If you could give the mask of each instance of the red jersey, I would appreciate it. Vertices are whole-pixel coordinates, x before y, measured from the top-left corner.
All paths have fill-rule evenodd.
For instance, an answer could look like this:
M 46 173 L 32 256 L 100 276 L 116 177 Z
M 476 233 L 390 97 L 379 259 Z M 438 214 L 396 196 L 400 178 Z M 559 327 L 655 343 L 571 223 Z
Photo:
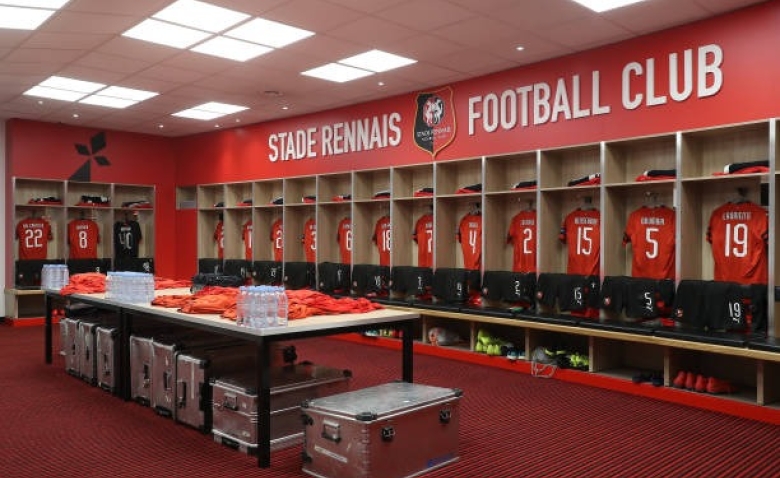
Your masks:
M 217 224 L 213 236 L 215 242 L 217 246 L 217 256 L 220 260 L 224 258 L 224 228 L 223 221 L 219 220 Z
M 88 219 L 74 219 L 69 222 L 67 227 L 68 233 L 69 257 L 73 259 L 93 259 L 97 258 L 97 247 L 100 240 L 99 226 L 94 220 Z
M 423 214 L 416 222 L 413 234 L 413 240 L 417 243 L 418 251 L 418 267 L 433 267 L 433 242 L 434 220 L 432 214 Z
M 632 276 L 641 278 L 658 279 L 673 279 L 675 275 L 675 211 L 667 206 L 651 207 L 644 206 L 630 213 L 623 237 L 623 245 L 632 244 Z
M 714 266 L 714 280 L 736 282 L 746 284 L 767 284 L 767 269 L 768 213 L 764 208 L 754 203 L 747 201 L 738 203 L 727 203 L 715 209 L 711 215 L 707 232 L 707 241 L 711 243 Z
M 281 262 L 283 259 L 283 222 L 281 218 L 279 218 L 272 224 L 271 228 L 270 239 L 272 243 L 272 249 L 273 253 L 274 261 Z
M 536 272 L 536 251 L 537 247 L 536 214 L 536 210 L 524 210 L 515 215 L 511 220 L 507 236 L 507 243 L 513 244 L 513 272 Z
M 50 223 L 46 219 L 33 217 L 20 220 L 16 227 L 16 236 L 19 241 L 18 250 L 18 259 L 46 259 L 48 254 L 48 242 L 53 239 Z
M 600 211 L 593 209 L 586 210 L 578 208 L 567 215 L 562 225 L 559 238 L 568 248 L 567 274 L 587 275 L 599 275 L 600 265 Z
M 342 264 L 351 264 L 352 258 L 353 232 L 352 234 L 351 218 L 345 217 L 339 222 L 337 230 L 337 242 L 339 246 L 340 255 Z
M 377 247 L 379 255 L 379 265 L 384 266 L 390 266 L 391 240 L 391 225 L 389 216 L 385 215 L 378 219 L 375 225 L 374 233 L 372 239 Z
M 457 239 L 460 242 L 463 255 L 464 269 L 475 270 L 480 269 L 481 261 L 482 229 L 482 216 L 479 214 L 468 213 L 461 219 L 458 230 Z
M 251 219 L 243 224 L 242 229 L 242 240 L 244 244 L 245 258 L 246 260 L 251 261 L 253 256 L 252 251 L 252 246 L 253 227 Z
M 305 258 L 307 262 L 316 262 L 316 223 L 314 219 L 310 218 L 304 223 L 304 232 L 302 238 L 302 242 L 304 249 Z

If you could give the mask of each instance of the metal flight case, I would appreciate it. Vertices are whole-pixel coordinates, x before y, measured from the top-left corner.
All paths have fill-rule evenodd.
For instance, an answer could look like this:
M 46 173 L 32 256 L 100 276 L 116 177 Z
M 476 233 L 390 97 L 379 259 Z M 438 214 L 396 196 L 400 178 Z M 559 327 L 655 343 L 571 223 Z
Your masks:
M 303 425 L 300 417 L 301 403 L 306 400 L 344 392 L 348 389 L 351 372 L 313 364 L 309 362 L 303 362 L 292 366 L 274 367 L 271 371 L 271 396 L 270 400 L 271 416 L 271 449 L 280 449 L 300 443 L 303 438 Z M 258 397 L 255 385 L 256 376 L 254 370 L 247 370 L 242 373 L 214 379 L 212 385 L 212 397 L 213 417 L 212 432 L 215 441 L 248 454 L 256 454 L 259 441 L 257 433 L 258 409 Z
M 458 460 L 459 405 L 462 394 L 461 390 L 401 382 L 396 382 L 308 401 L 303 404 L 305 431 L 303 457 L 303 472 L 318 478 L 407 478 L 414 477 Z

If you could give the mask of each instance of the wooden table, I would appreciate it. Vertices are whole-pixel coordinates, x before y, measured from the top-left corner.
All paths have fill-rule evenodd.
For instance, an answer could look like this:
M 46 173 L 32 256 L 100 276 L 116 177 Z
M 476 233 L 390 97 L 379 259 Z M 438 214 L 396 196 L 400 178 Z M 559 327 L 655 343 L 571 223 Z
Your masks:
M 133 316 L 142 316 L 156 321 L 208 331 L 222 335 L 252 342 L 257 345 L 257 385 L 259 405 L 257 426 L 258 446 L 258 466 L 265 468 L 270 467 L 271 442 L 270 373 L 270 343 L 280 341 L 363 331 L 380 328 L 394 328 L 402 331 L 402 349 L 401 380 L 408 382 L 413 382 L 413 325 L 420 315 L 412 312 L 383 309 L 366 313 L 320 316 L 290 321 L 287 326 L 256 329 L 240 326 L 217 315 L 197 314 L 186 314 L 169 309 L 143 304 L 132 304 L 106 299 L 104 294 L 78 294 L 63 296 L 57 291 L 45 290 L 46 318 L 44 330 L 45 338 L 45 363 L 52 363 L 52 308 L 55 301 L 67 300 L 71 303 L 82 303 L 115 312 L 118 318 L 119 331 L 117 344 L 120 357 L 117 388 L 117 394 L 124 400 L 130 400 L 130 364 L 129 339 L 133 329 Z M 180 294 L 189 294 L 188 288 L 158 291 L 157 295 Z

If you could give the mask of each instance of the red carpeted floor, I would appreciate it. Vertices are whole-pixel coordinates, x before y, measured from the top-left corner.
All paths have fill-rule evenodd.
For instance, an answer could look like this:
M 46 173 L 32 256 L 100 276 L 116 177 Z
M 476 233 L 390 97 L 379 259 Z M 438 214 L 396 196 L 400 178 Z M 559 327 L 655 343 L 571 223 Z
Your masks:
M 459 461 L 423 475 L 430 478 L 637 477 L 780 477 L 780 427 L 773 425 L 605 390 L 426 356 L 416 356 L 415 380 L 422 383 L 463 389 Z M 299 446 L 273 453 L 271 469 L 257 469 L 256 460 L 215 443 L 210 437 L 154 414 L 151 409 L 123 401 L 66 374 L 59 355 L 50 367 L 43 363 L 43 330 L 39 327 L 0 327 L 0 476 L 8 478 L 78 477 L 212 478 L 229 477 L 303 477 Z M 397 351 L 329 339 L 314 339 L 296 342 L 300 358 L 353 371 L 352 388 L 362 388 L 398 378 L 401 359 Z

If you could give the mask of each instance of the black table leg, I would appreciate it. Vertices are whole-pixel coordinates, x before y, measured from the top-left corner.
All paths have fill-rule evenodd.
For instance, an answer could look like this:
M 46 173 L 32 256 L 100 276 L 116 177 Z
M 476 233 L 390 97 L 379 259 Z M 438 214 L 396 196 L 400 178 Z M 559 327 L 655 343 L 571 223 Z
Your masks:
M 413 382 L 413 327 L 414 321 L 408 320 L 401 323 L 402 337 L 402 380 L 409 383 Z
M 258 345 L 256 367 L 257 371 L 258 409 L 257 434 L 258 440 L 258 465 L 262 468 L 269 468 L 271 464 L 271 412 L 270 393 L 271 389 L 270 352 L 268 342 L 260 339 Z
M 132 332 L 132 316 L 120 308 L 117 312 L 119 324 L 119 334 L 117 342 L 120 356 L 119 365 L 119 369 L 116 373 L 117 383 L 117 395 L 124 400 L 127 401 L 131 399 L 131 379 L 130 350 L 130 336 Z
M 45 320 L 44 336 L 45 342 L 45 364 L 52 364 L 53 355 L 52 350 L 53 346 L 52 335 L 52 312 L 53 300 L 48 294 L 44 294 L 45 306 L 46 311 Z

